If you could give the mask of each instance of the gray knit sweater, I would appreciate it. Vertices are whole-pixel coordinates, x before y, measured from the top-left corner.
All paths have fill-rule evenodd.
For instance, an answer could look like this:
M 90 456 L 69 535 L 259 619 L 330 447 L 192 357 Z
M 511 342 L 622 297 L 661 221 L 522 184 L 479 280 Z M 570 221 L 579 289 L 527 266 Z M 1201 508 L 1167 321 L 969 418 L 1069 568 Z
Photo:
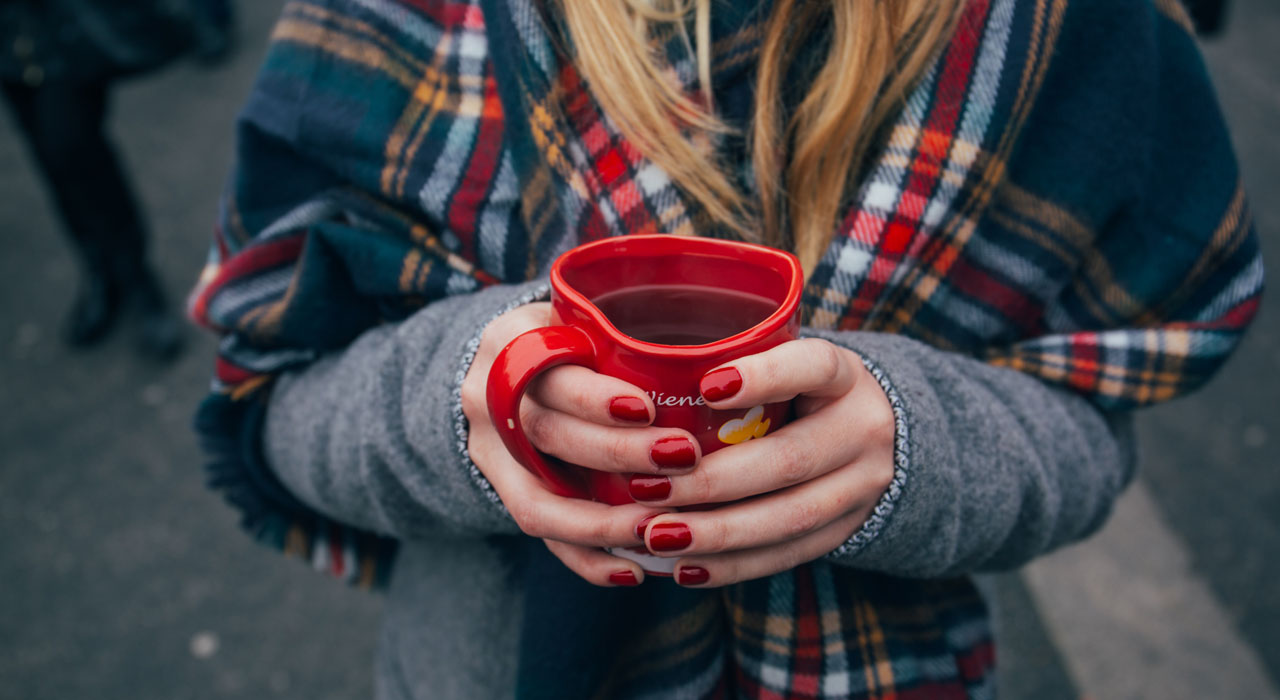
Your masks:
M 327 516 L 403 540 L 391 582 L 376 671 L 377 697 L 384 699 L 509 697 L 513 687 L 521 598 L 500 555 L 482 537 L 519 531 L 466 454 L 466 423 L 459 404 L 459 387 L 485 324 L 499 313 L 540 296 L 546 283 L 535 282 L 437 301 L 402 323 L 371 329 L 345 350 L 279 379 L 268 412 L 265 449 L 270 466 L 299 498 Z M 1082 398 L 1012 370 L 997 368 L 902 337 L 869 332 L 811 332 L 863 355 L 892 400 L 898 420 L 897 477 L 866 526 L 829 557 L 835 564 L 900 576 L 927 577 L 1015 567 L 1040 554 L 1097 530 L 1132 473 L 1135 460 L 1128 417 L 1106 415 Z

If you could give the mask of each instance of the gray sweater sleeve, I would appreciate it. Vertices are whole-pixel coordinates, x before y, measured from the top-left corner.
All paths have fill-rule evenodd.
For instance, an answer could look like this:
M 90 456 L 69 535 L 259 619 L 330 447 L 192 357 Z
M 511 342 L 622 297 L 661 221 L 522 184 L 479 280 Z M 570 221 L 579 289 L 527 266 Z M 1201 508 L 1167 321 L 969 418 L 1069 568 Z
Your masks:
M 452 297 L 432 303 L 404 321 L 370 329 L 344 350 L 277 379 L 268 407 L 263 442 L 264 454 L 272 470 L 295 496 L 325 516 L 368 530 L 405 539 L 449 533 L 476 535 L 519 532 L 507 512 L 465 452 L 467 429 L 459 398 L 460 384 L 486 324 L 500 313 L 543 296 L 545 281 L 516 286 L 498 286 L 473 294 Z
M 1127 414 L 1107 415 L 1078 395 L 1014 370 L 996 367 L 962 355 L 941 351 L 904 337 L 874 333 L 806 331 L 859 353 L 890 396 L 897 419 L 896 475 L 892 485 L 862 529 L 827 558 L 838 564 L 902 576 L 933 577 L 1018 566 L 1038 555 L 1088 535 L 1101 526 L 1117 496 L 1132 477 L 1136 460 L 1130 418 Z

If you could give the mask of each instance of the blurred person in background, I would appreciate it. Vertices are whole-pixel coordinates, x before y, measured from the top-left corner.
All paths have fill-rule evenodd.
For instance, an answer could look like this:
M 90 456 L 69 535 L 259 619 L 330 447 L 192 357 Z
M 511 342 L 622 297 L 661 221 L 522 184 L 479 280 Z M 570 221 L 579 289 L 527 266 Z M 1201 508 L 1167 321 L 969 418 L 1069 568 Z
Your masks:
M 219 64 L 230 56 L 234 44 L 235 24 L 235 14 L 232 0 L 190 0 L 195 43 L 194 54 L 197 59 L 208 65 Z
M 190 48 L 192 33 L 187 15 L 157 0 L 10 0 L 0 4 L 0 79 L 5 97 L 55 202 L 65 230 L 77 254 L 81 275 L 62 335 L 71 347 L 87 347 L 104 339 L 122 316 L 130 313 L 137 322 L 139 351 L 150 358 L 170 359 L 182 349 L 181 325 L 169 307 L 160 281 L 148 261 L 146 223 L 129 177 L 106 132 L 111 87 L 120 79 L 147 73 L 167 65 Z

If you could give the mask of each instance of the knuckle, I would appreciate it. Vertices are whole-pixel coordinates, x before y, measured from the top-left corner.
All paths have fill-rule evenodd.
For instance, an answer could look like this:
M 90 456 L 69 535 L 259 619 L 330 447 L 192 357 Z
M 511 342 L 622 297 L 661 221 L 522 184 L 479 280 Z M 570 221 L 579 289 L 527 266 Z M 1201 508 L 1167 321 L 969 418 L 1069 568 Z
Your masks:
M 738 583 L 744 580 L 744 572 L 742 566 L 736 562 L 725 562 L 716 564 L 713 572 L 714 585 L 718 587 L 725 586 Z
M 467 441 L 467 449 L 468 455 L 473 463 L 483 471 L 488 464 L 489 460 L 488 446 L 487 441 L 478 438 L 475 432 L 471 431 L 468 436 Z
M 778 445 L 779 449 L 775 464 L 775 471 L 778 477 L 786 484 L 793 484 L 801 482 L 808 478 L 810 467 L 810 456 L 807 449 L 795 440 L 790 438 L 782 439 L 782 444 Z
M 689 474 L 679 478 L 672 478 L 672 483 L 684 482 L 690 502 L 705 502 L 713 499 L 713 479 L 706 469 L 695 469 Z
M 798 505 L 789 512 L 785 520 L 786 533 L 789 538 L 799 537 L 813 531 L 821 524 L 822 516 L 820 504 L 812 502 L 807 502 Z
M 613 530 L 612 525 L 607 519 L 601 518 L 594 521 L 589 528 L 589 534 L 591 538 L 591 544 L 602 547 L 609 546 L 611 542 Z
M 614 437 L 607 441 L 606 449 L 609 460 L 611 464 L 621 468 L 628 468 L 630 464 L 629 456 L 631 452 L 629 442 L 625 437 Z
M 722 552 L 730 547 L 730 530 L 724 523 L 717 520 L 712 520 L 699 525 L 695 539 L 698 550 L 708 552 Z
M 785 549 L 779 556 L 781 565 L 778 570 L 790 570 L 807 563 L 811 560 L 800 547 L 791 547 Z
M 461 401 L 464 414 L 470 421 L 474 422 L 487 414 L 487 402 L 484 391 L 479 382 L 468 377 L 463 383 L 461 389 Z
M 520 501 L 507 504 L 508 510 L 522 532 L 531 537 L 542 538 L 547 536 L 546 526 L 539 509 L 530 501 Z
M 825 341 L 813 341 L 813 359 L 816 365 L 816 373 L 823 385 L 833 384 L 839 378 L 843 362 L 838 350 L 834 345 Z
M 758 369 L 760 376 L 768 386 L 776 386 L 780 384 L 784 375 L 784 368 L 782 363 L 779 358 L 771 354 L 762 357 Z
M 528 410 L 523 412 L 522 421 L 525 434 L 534 445 L 543 448 L 548 445 L 554 444 L 556 429 L 552 418 L 549 412 L 538 410 Z
M 868 428 L 875 435 L 891 443 L 896 435 L 896 419 L 891 406 L 885 401 L 882 405 L 878 403 L 876 409 L 868 412 Z

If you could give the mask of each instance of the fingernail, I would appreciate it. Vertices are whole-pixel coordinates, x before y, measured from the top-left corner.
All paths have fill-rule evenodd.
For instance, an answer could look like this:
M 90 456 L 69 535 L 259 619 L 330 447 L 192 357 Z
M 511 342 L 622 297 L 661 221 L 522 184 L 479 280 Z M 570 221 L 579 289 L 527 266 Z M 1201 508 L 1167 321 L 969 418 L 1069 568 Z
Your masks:
M 671 493 L 671 480 L 666 477 L 642 476 L 638 475 L 632 477 L 629 483 L 629 493 L 636 501 L 652 501 L 665 500 Z
M 676 582 L 680 585 L 698 585 L 706 583 L 709 579 L 709 573 L 705 568 L 694 566 L 681 566 L 676 573 Z
M 735 367 L 725 367 L 708 372 L 700 381 L 700 392 L 707 401 L 719 401 L 727 399 L 736 394 L 742 388 L 742 376 Z
M 612 399 L 609 405 L 609 412 L 612 417 L 620 421 L 646 423 L 650 420 L 646 403 L 637 397 L 621 396 Z
M 653 525 L 648 534 L 649 548 L 655 552 L 673 552 L 685 549 L 692 544 L 692 536 L 690 528 L 682 523 L 676 522 L 674 523 L 663 523 Z
M 651 459 L 659 469 L 681 469 L 694 466 L 697 460 L 697 451 L 692 441 L 685 436 L 663 438 L 655 441 L 651 447 Z
M 658 513 L 646 517 L 638 523 L 635 529 L 636 538 L 642 541 L 646 538 L 645 537 L 646 528 L 651 521 L 662 513 Z
M 608 579 L 610 583 L 620 586 L 638 586 L 639 582 L 635 574 L 630 570 L 625 570 L 612 573 Z

